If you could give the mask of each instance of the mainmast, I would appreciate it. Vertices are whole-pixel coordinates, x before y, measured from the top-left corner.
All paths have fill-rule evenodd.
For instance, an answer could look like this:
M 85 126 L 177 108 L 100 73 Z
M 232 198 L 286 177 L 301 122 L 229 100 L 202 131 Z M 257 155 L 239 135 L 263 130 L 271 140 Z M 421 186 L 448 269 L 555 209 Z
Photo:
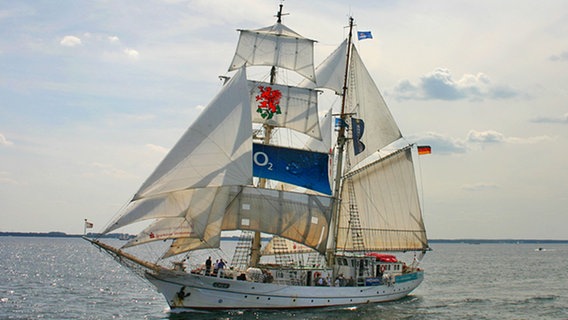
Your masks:
M 340 118 L 340 126 L 337 138 L 337 158 L 333 194 L 336 199 L 333 209 L 332 224 L 334 228 L 333 233 L 333 242 L 327 253 L 327 261 L 331 262 L 335 252 L 334 248 L 335 248 L 337 241 L 339 226 L 339 221 L 340 199 L 339 198 L 341 186 L 342 171 L 344 154 L 346 139 L 345 131 L 347 115 L 345 112 L 348 87 L 348 78 L 352 43 L 353 17 L 349 17 L 349 33 L 348 38 L 345 69 L 344 78 L 344 82 L 342 90 L 342 100 Z
M 257 267 L 260 261 L 261 237 L 261 232 L 255 231 L 252 241 L 251 246 L 251 256 L 249 265 L 252 267 Z M 264 131 L 264 135 L 263 144 L 269 144 L 271 139 L 272 131 L 274 127 L 268 124 L 263 124 Z M 272 85 L 276 83 L 276 66 L 272 66 L 270 73 L 270 84 Z M 277 19 L 277 23 L 282 23 L 282 15 L 287 15 L 282 13 L 283 4 L 279 4 L 279 10 L 276 15 Z M 258 188 L 265 188 L 268 181 L 264 178 L 259 179 Z

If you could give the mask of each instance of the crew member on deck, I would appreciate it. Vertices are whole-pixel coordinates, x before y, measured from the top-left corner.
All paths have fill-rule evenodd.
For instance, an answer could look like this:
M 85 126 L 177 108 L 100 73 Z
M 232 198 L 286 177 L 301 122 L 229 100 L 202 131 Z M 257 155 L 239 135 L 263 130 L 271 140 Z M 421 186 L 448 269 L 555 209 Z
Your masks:
M 210 256 L 209 256 L 205 263 L 206 271 L 205 275 L 209 275 L 211 271 L 212 261 Z

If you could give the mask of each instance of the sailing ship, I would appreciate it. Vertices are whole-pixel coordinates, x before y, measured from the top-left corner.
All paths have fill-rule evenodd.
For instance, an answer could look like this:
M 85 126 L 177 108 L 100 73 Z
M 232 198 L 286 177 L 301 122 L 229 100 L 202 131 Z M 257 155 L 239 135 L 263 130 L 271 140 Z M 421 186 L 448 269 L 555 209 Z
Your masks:
M 222 88 L 125 206 L 101 233 L 105 233 L 146 221 L 141 231 L 120 248 L 100 239 L 85 238 L 151 283 L 163 294 L 171 309 L 266 309 L 309 308 L 352 305 L 390 301 L 405 297 L 423 282 L 424 272 L 418 265 L 429 248 L 423 221 L 414 164 L 418 156 L 416 145 L 405 142 L 395 121 L 355 46 L 353 18 L 349 18 L 349 32 L 345 40 L 318 67 L 314 67 L 314 40 L 305 38 L 282 23 L 282 4 L 275 25 L 253 30 L 239 30 L 238 44 Z M 331 93 L 341 103 L 340 110 L 326 112 L 317 100 L 325 92 Z M 246 73 L 253 67 L 266 69 L 266 78 L 250 80 Z M 283 72 L 299 75 L 295 85 L 280 82 L 279 74 Z M 228 243 L 236 250 L 230 259 L 225 251 L 227 234 L 239 240 Z M 159 250 L 156 257 L 141 253 L 144 246 Z M 221 258 L 221 265 L 210 262 Z

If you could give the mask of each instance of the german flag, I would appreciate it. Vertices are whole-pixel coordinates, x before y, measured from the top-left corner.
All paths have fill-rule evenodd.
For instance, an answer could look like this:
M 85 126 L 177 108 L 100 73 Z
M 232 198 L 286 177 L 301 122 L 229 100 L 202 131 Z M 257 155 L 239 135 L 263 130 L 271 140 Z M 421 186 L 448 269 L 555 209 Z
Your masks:
M 429 146 L 418 146 L 417 148 L 419 156 L 420 155 L 431 154 L 431 147 Z

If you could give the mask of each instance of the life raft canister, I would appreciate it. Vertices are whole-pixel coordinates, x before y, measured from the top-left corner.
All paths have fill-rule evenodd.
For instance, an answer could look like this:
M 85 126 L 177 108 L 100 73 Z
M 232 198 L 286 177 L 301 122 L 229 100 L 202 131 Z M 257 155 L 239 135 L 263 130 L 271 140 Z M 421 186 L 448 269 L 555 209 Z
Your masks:
M 371 252 L 373 253 L 367 253 L 366 256 L 368 256 L 375 257 L 377 261 L 394 263 L 398 262 L 397 258 L 394 255 L 377 253 L 375 252 Z

